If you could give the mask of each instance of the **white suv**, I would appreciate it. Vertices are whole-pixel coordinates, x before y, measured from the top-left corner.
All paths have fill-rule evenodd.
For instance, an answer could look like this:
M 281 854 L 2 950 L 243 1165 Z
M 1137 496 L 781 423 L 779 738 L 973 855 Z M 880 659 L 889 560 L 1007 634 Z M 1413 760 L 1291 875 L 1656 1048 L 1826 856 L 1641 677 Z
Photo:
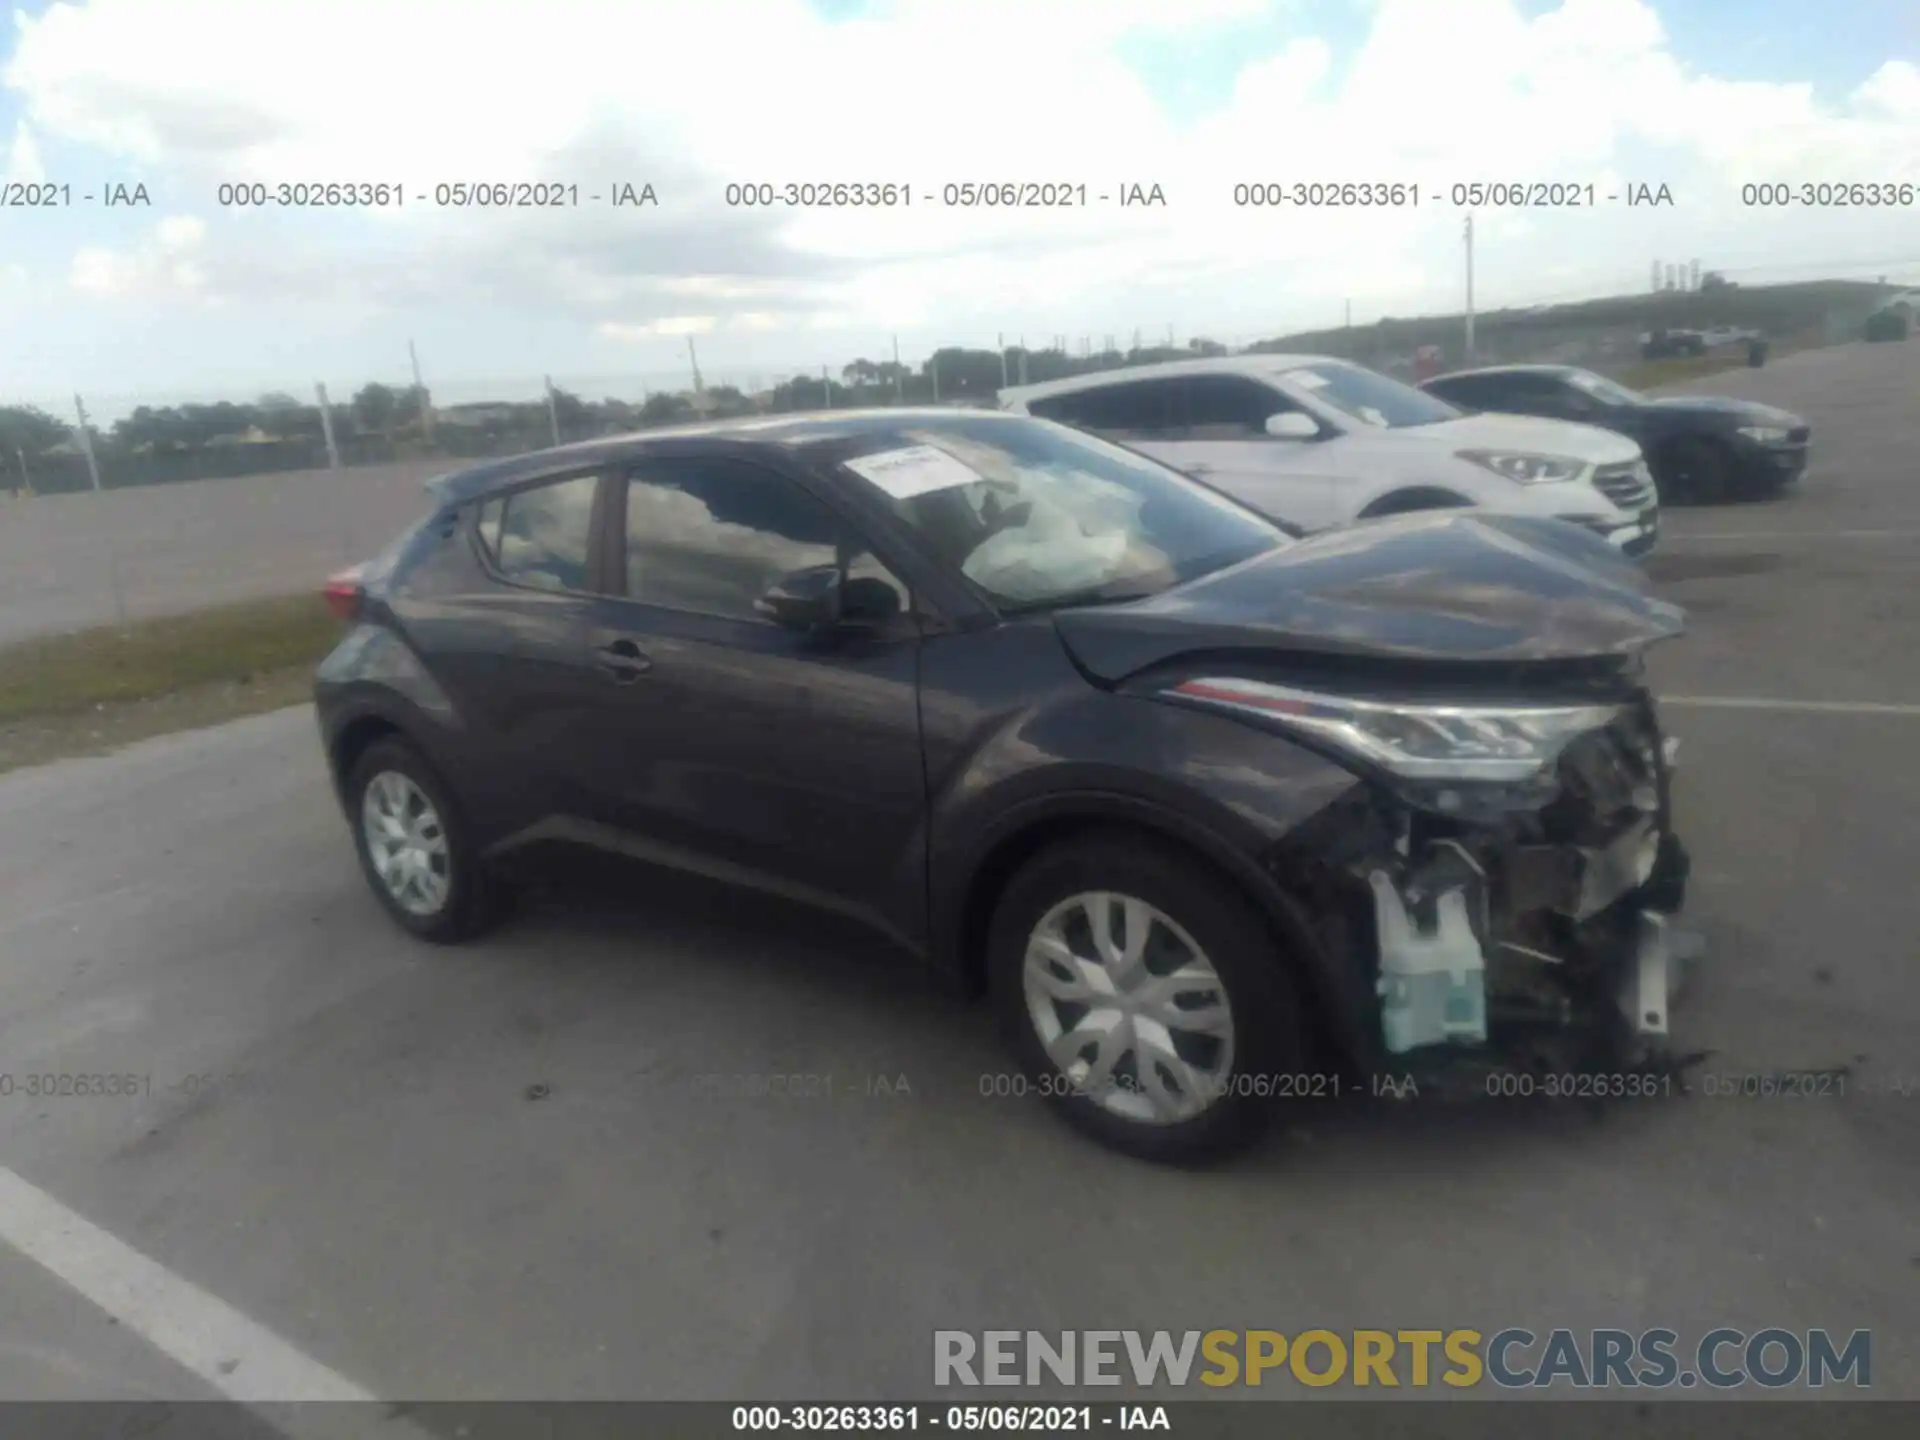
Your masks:
M 1641 450 L 1633 440 L 1597 427 L 1525 417 L 1466 413 L 1422 391 L 1347 361 L 1317 356 L 1249 355 L 1132 367 L 999 391 L 1000 407 L 1093 431 L 1187 472 L 1297 530 L 1308 533 L 1379 515 L 1455 506 L 1565 519 L 1596 531 L 1631 556 L 1653 549 L 1660 525 L 1656 491 Z

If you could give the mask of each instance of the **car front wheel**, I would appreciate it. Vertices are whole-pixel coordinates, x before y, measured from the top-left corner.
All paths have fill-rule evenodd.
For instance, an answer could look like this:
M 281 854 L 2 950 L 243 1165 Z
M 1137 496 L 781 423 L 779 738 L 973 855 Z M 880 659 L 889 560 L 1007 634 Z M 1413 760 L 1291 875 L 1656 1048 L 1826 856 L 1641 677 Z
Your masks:
M 1732 498 L 1732 465 L 1726 452 L 1712 441 L 1689 439 L 1674 444 L 1667 457 L 1666 482 L 1676 497 L 1690 503 L 1708 505 L 1722 504 Z
M 989 939 L 989 961 L 997 1006 L 1028 1090 L 1053 1102 L 1071 1124 L 1118 1150 L 1146 1159 L 1177 1163 L 1215 1159 L 1248 1145 L 1264 1127 L 1280 1077 L 1294 1080 L 1300 1054 L 1297 1006 L 1271 931 L 1246 898 L 1186 854 L 1151 840 L 1116 834 L 1049 849 L 1022 869 L 1002 896 Z
M 482 930 L 492 915 L 479 857 L 473 852 L 451 796 L 433 769 L 413 747 L 400 740 L 384 740 L 370 747 L 353 767 L 347 787 L 348 806 L 363 874 L 388 913 L 409 932 L 429 941 L 447 943 L 466 939 Z

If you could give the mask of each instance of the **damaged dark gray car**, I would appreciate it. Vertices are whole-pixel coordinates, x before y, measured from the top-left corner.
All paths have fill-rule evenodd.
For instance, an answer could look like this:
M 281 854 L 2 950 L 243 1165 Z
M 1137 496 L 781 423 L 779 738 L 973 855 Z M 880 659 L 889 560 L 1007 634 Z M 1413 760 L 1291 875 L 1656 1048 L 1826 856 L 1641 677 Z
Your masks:
M 533 840 L 573 840 L 773 892 L 862 920 L 996 1002 L 1019 1064 L 980 1093 L 1042 1097 L 1108 1143 L 1152 1158 L 1196 1158 L 1243 1144 L 1276 1109 L 1365 1088 L 1374 1076 L 1462 1077 L 1508 1070 L 1611 1077 L 1664 1065 L 1688 859 L 1672 825 L 1671 754 L 1641 669 L 1646 648 L 1681 632 L 1683 618 L 1606 542 L 1560 522 L 1434 511 L 1296 541 L 1234 502 L 1131 451 L 1024 416 L 893 410 L 653 433 L 500 462 L 438 482 L 430 519 L 328 593 L 351 629 L 318 675 L 322 736 L 368 881 L 394 918 L 424 939 L 463 939 L 498 911 L 500 856 Z

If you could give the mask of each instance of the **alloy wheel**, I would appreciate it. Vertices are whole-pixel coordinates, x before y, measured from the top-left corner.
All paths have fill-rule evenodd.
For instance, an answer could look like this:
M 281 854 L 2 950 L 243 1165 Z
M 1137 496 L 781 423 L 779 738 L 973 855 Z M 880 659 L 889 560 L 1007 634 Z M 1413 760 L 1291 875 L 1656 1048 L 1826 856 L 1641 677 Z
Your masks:
M 374 775 L 362 793 L 362 828 L 371 865 L 391 900 L 408 913 L 423 918 L 437 914 L 446 904 L 453 885 L 450 848 L 444 821 L 423 789 L 407 775 L 387 769 Z
M 1222 1098 L 1234 1072 L 1234 1027 L 1226 987 L 1201 947 L 1167 914 L 1138 897 L 1112 892 L 1083 892 L 1052 906 L 1029 933 L 1022 971 L 1027 1013 L 1043 1047 L 1072 1089 L 1108 1113 L 1138 1124 L 1169 1125 L 1191 1120 Z

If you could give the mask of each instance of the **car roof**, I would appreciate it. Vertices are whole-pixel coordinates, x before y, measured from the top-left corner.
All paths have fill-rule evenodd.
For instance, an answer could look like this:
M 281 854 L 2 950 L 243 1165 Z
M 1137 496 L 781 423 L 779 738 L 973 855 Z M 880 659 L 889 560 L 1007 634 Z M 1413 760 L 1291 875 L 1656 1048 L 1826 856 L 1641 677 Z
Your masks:
M 1480 376 L 1536 374 L 1554 376 L 1563 376 L 1574 372 L 1579 367 L 1545 364 L 1510 364 L 1449 371 L 1420 382 L 1424 386 L 1441 381 Z
M 1198 375 L 1274 375 L 1312 364 L 1353 364 L 1334 356 L 1310 354 L 1266 354 L 1262 353 L 1152 363 L 1100 371 L 1030 385 L 1002 388 L 997 397 L 1003 405 L 1125 383 Z
M 576 465 L 583 468 L 605 463 L 622 463 L 642 457 L 651 449 L 697 439 L 714 440 L 716 450 L 737 451 L 742 445 L 799 450 L 867 435 L 883 434 L 962 416 L 1009 424 L 1033 423 L 1025 418 L 989 408 L 925 407 L 881 407 L 762 416 L 671 426 L 591 439 L 480 464 L 434 477 L 426 483 L 430 493 L 443 502 L 456 504 Z

